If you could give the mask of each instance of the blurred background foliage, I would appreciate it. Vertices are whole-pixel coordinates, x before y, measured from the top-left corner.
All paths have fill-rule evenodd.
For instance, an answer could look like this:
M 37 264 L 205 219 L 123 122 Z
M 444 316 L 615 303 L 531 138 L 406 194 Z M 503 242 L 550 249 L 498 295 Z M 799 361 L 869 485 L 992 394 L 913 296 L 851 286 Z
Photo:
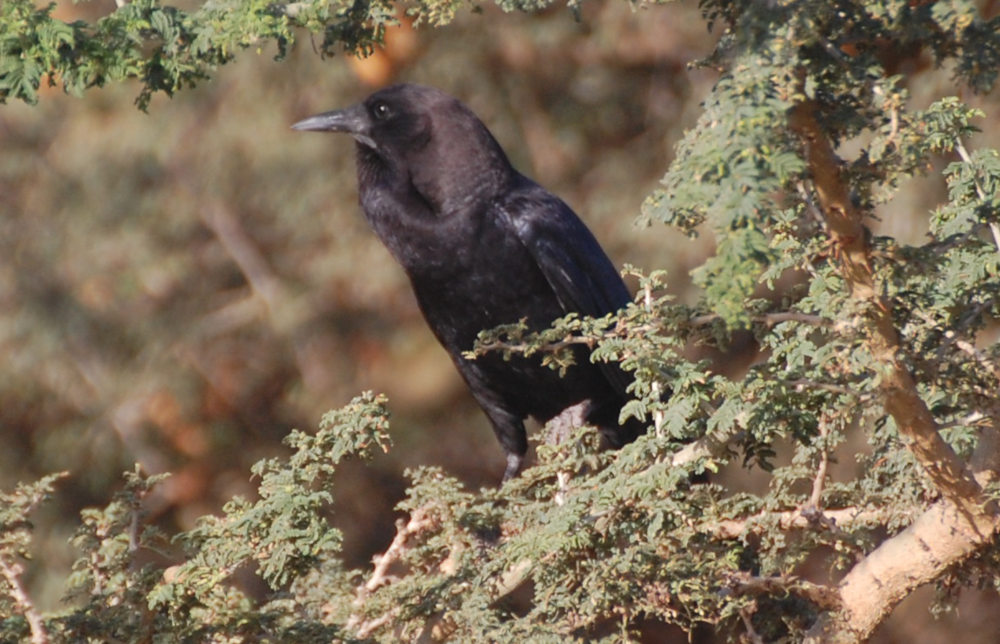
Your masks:
M 275 450 L 292 427 L 312 428 L 321 414 L 369 388 L 389 395 L 398 448 L 371 466 L 345 469 L 337 511 L 355 564 L 363 562 L 392 535 L 392 507 L 402 494 L 403 467 L 439 463 L 473 486 L 496 484 L 503 462 L 488 424 L 421 318 L 404 275 L 368 228 L 357 205 L 353 143 L 344 137 L 297 134 L 289 124 L 309 114 L 359 101 L 374 88 L 400 79 L 437 85 L 466 100 L 491 128 L 519 167 L 562 196 L 584 216 L 617 264 L 669 266 L 682 280 L 711 242 L 674 244 L 668 234 L 649 235 L 631 223 L 668 164 L 672 143 L 693 120 L 710 73 L 684 73 L 685 62 L 709 52 L 712 43 L 693 7 L 634 11 L 625 3 L 608 2 L 584 7 L 578 21 L 564 7 L 533 15 L 467 14 L 445 29 L 395 27 L 386 35 L 386 47 L 369 58 L 320 58 L 305 39 L 279 64 L 270 50 L 245 52 L 208 82 L 171 99 L 157 94 L 145 114 L 134 107 L 138 82 L 90 90 L 78 99 L 43 86 L 37 106 L 13 102 L 0 108 L 0 246 L 0 345 L 4 354 L 0 388 L 0 487 L 62 469 L 72 473 L 53 512 L 70 520 L 84 506 L 101 503 L 134 461 L 150 472 L 172 471 L 159 500 L 162 519 L 184 527 L 237 493 L 253 494 L 249 465 Z M 58 19 L 93 19 L 113 9 L 113 2 L 66 3 L 56 9 Z M 50 531 L 52 555 L 65 551 L 68 524 Z
M 0 109 L 0 489 L 62 469 L 71 472 L 55 501 L 41 509 L 36 542 L 46 565 L 30 580 L 42 605 L 56 606 L 74 553 L 67 543 L 81 508 L 105 503 L 135 461 L 152 473 L 173 472 L 152 498 L 156 521 L 174 533 L 237 494 L 253 495 L 250 464 L 282 450 L 280 441 L 293 427 L 313 428 L 321 414 L 367 389 L 387 393 L 397 449 L 367 465 L 339 469 L 335 520 L 344 532 L 346 563 L 360 566 L 390 541 L 406 466 L 439 465 L 472 487 L 497 484 L 503 463 L 488 425 L 419 315 L 405 277 L 369 230 L 357 206 L 352 143 L 346 138 L 295 134 L 288 126 L 304 116 L 357 101 L 378 86 L 401 80 L 433 84 L 463 99 L 483 118 L 517 166 L 574 206 L 617 263 L 669 271 L 670 290 L 683 301 L 695 301 L 688 272 L 714 250 L 710 233 L 691 240 L 670 228 L 636 226 L 640 205 L 661 179 L 675 144 L 700 113 L 700 102 L 716 78 L 712 70 L 685 67 L 713 50 L 718 34 L 708 33 L 694 3 L 639 7 L 609 0 L 522 15 L 485 7 L 437 30 L 403 23 L 385 33 L 385 46 L 364 60 L 342 55 L 323 59 L 304 38 L 277 64 L 272 48 L 241 53 L 206 82 L 171 99 L 155 94 L 145 114 L 134 107 L 138 83 L 115 84 L 75 98 L 43 86 L 36 106 L 13 102 Z M 880 632 L 880 641 L 936 641 L 939 634 L 998 632 L 996 595 L 983 592 L 964 599 L 962 619 L 926 623 L 926 596 L 914 596 Z M 939 177 L 914 180 L 880 210 L 876 230 L 908 242 L 923 239 L 927 223 L 918 214 L 946 197 Z M 898 53 L 915 108 L 925 107 L 951 84 L 951 71 L 934 68 L 928 58 Z M 988 114 L 972 147 L 1000 147 L 996 96 L 970 95 L 961 98 Z M 54 15 L 62 20 L 93 20 L 114 10 L 114 1 L 59 2 Z M 756 351 L 749 339 L 716 358 L 718 370 L 739 373 Z M 982 15 L 996 15 L 997 2 L 983 2 Z

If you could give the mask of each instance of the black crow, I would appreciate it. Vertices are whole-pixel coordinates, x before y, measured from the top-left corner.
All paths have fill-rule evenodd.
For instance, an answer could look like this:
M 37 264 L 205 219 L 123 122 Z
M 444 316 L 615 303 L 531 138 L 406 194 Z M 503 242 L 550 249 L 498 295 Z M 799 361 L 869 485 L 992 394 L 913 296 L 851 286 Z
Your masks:
M 643 428 L 636 421 L 618 422 L 628 380 L 617 364 L 592 364 L 586 347 L 577 348 L 576 364 L 562 377 L 535 357 L 506 360 L 492 353 L 470 360 L 462 354 L 472 348 L 479 331 L 525 319 L 532 330 L 544 328 L 557 318 L 571 312 L 598 317 L 624 307 L 631 299 L 622 279 L 589 230 L 564 202 L 515 170 L 496 140 L 472 111 L 456 99 L 435 88 L 402 83 L 376 92 L 358 105 L 310 117 L 293 125 L 296 130 L 344 132 L 355 138 L 360 203 L 371 227 L 408 274 L 423 315 L 488 417 L 507 457 L 504 481 L 518 473 L 528 446 L 523 419 L 529 415 L 544 423 L 574 404 L 589 400 L 587 421 L 599 427 L 607 443 L 616 448 L 634 439 Z

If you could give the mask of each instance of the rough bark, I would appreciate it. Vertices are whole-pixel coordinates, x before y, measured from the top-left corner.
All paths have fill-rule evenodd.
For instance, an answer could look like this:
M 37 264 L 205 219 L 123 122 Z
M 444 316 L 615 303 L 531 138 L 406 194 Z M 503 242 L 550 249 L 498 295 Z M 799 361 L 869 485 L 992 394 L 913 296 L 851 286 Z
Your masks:
M 1000 525 L 995 504 L 986 500 L 981 484 L 995 476 L 997 446 L 993 429 L 981 442 L 978 460 L 971 469 L 941 437 L 936 421 L 917 390 L 917 386 L 904 361 L 900 340 L 892 315 L 890 303 L 877 292 L 871 266 L 867 232 L 863 224 L 862 213 L 855 209 L 840 173 L 840 162 L 816 117 L 817 105 L 807 99 L 791 111 L 789 124 L 802 140 L 805 157 L 823 216 L 843 276 L 865 316 L 866 341 L 879 373 L 878 395 L 885 411 L 894 421 L 902 438 L 942 497 L 905 530 L 886 541 L 853 568 L 838 585 L 840 608 L 825 614 L 811 630 L 806 641 L 813 643 L 863 642 L 902 599 L 918 586 L 928 583 L 993 539 Z

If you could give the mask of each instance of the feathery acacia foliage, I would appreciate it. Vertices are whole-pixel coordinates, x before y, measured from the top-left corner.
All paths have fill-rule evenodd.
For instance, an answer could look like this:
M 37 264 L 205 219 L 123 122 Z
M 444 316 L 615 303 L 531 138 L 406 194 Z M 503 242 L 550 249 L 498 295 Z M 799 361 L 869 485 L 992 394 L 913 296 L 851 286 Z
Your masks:
M 55 3 L 40 8 L 31 0 L 11 0 L 0 7 L 0 101 L 13 98 L 34 102 L 41 82 L 60 83 L 67 92 L 79 94 L 87 88 L 138 78 L 143 85 L 136 104 L 144 110 L 155 92 L 170 94 L 208 78 L 212 69 L 231 61 L 240 50 L 275 43 L 278 58 L 283 58 L 295 38 L 296 27 L 324 36 L 318 47 L 323 54 L 332 54 L 341 47 L 350 52 L 368 52 L 380 39 L 386 24 L 394 22 L 391 4 L 383 2 L 333 3 L 317 0 L 289 3 L 277 3 L 263 0 L 206 2 L 192 12 L 151 0 L 121 3 L 117 10 L 91 24 L 81 21 L 66 23 L 50 16 Z
M 664 273 L 635 271 L 641 285 L 634 304 L 617 316 L 594 320 L 570 316 L 533 335 L 517 324 L 483 332 L 477 351 L 536 354 L 555 369 L 565 368 L 575 342 L 595 346 L 594 359 L 619 361 L 636 376 L 633 401 L 622 412 L 648 421 L 650 432 L 618 452 L 601 452 L 593 433 L 581 428 L 554 444 L 537 445 L 538 464 L 497 490 L 470 491 L 437 467 L 414 470 L 393 542 L 368 571 L 347 571 L 339 559 L 340 540 L 327 517 L 336 462 L 387 447 L 387 418 L 382 399 L 367 394 L 327 417 L 316 435 L 292 434 L 293 457 L 259 463 L 260 500 L 235 500 L 177 540 L 184 546 L 184 562 L 165 570 L 133 565 L 135 552 L 153 538 L 137 515 L 151 482 L 131 474 L 124 495 L 103 512 L 88 513 L 74 542 L 83 552 L 70 586 L 83 603 L 62 615 L 38 615 L 22 592 L 18 556 L 27 550 L 27 511 L 53 487 L 51 478 L 18 490 L 2 518 L 3 609 L 14 616 L 0 623 L 0 637 L 62 640 L 152 639 L 163 634 L 211 642 L 267 638 L 378 641 L 630 641 L 655 622 L 765 641 L 863 642 L 901 599 L 919 585 L 934 583 L 946 593 L 965 584 L 998 584 L 998 351 L 987 332 L 998 314 L 1000 287 L 1000 160 L 996 151 L 965 149 L 981 115 L 950 95 L 922 107 L 913 104 L 899 60 L 926 57 L 953 70 L 956 86 L 989 92 L 1000 64 L 1000 19 L 984 20 L 966 3 L 861 2 L 735 2 L 703 1 L 704 18 L 724 33 L 713 56 L 697 63 L 720 72 L 700 119 L 677 148 L 677 158 L 642 211 L 644 221 L 716 236 L 717 254 L 693 272 L 703 296 L 695 305 L 680 305 L 664 292 Z M 13 0 L 0 9 L 0 92 L 30 101 L 41 80 L 54 72 L 70 91 L 134 76 L 144 81 L 138 104 L 201 79 L 237 49 L 273 40 L 282 54 L 300 26 L 324 35 L 321 52 L 372 47 L 395 14 L 389 3 L 207 3 L 190 15 L 150 1 L 131 3 L 95 25 L 63 25 L 32 4 Z M 866 225 L 908 178 L 931 171 L 944 158 L 949 201 L 927 210 L 928 238 L 919 245 L 871 234 Z M 736 332 L 750 333 L 762 351 L 746 373 L 727 374 L 684 351 L 695 343 L 725 348 Z M 421 2 L 412 9 L 429 24 L 447 23 L 460 4 Z M 269 590 L 257 600 L 230 582 L 236 570 L 252 568 Z M 732 473 L 757 466 L 770 475 L 766 493 L 741 487 Z M 831 478 L 832 464 L 854 461 L 854 477 Z M 714 483 L 692 484 L 692 476 L 708 471 Z M 533 3 L 500 3 L 505 8 L 537 9 Z

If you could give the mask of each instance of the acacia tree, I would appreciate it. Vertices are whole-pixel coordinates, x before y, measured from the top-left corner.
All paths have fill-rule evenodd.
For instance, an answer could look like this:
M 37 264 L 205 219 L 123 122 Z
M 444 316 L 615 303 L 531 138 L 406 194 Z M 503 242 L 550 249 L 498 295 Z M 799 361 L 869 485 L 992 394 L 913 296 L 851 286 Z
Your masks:
M 130 473 L 125 492 L 105 510 L 85 514 L 75 542 L 84 552 L 69 583 L 80 605 L 60 615 L 38 614 L 23 588 L 21 555 L 29 550 L 28 512 L 55 485 L 52 477 L 7 494 L 0 516 L 0 562 L 4 639 L 67 640 L 151 639 L 160 635 L 201 640 L 288 639 L 512 641 L 627 640 L 662 622 L 693 630 L 702 624 L 755 641 L 863 642 L 908 593 L 929 582 L 946 591 L 999 580 L 997 345 L 989 341 L 1000 285 L 1000 163 L 996 151 L 965 147 L 982 114 L 949 95 L 921 108 L 910 99 L 904 62 L 926 61 L 953 69 L 955 90 L 991 91 L 1000 61 L 1000 19 L 985 20 L 965 3 L 873 2 L 731 2 L 703 1 L 704 18 L 721 36 L 713 56 L 695 63 L 717 69 L 719 78 L 642 217 L 648 223 L 715 235 L 718 252 L 693 273 L 703 295 L 697 305 L 678 305 L 665 293 L 663 272 L 635 270 L 641 284 L 635 303 L 618 315 L 595 320 L 571 316 L 534 335 L 517 325 L 485 331 L 476 352 L 531 353 L 558 370 L 566 366 L 574 342 L 595 346 L 595 360 L 617 360 L 635 374 L 634 399 L 622 412 L 648 420 L 650 432 L 619 452 L 601 452 L 587 427 L 537 449 L 538 464 L 498 489 L 468 491 L 439 468 L 414 470 L 395 538 L 369 571 L 347 571 L 339 558 L 340 539 L 324 514 L 336 491 L 330 481 L 338 461 L 389 448 L 384 399 L 368 394 L 326 417 L 315 435 L 296 431 L 287 439 L 294 456 L 258 463 L 259 501 L 235 500 L 179 538 L 187 556 L 169 570 L 133 566 L 136 551 L 158 539 L 141 521 L 142 499 L 155 481 Z M 205 78 L 238 49 L 274 39 L 283 54 L 301 28 L 323 34 L 321 50 L 373 48 L 396 12 L 392 3 L 210 3 L 190 13 L 149 0 L 127 4 L 95 24 L 63 24 L 25 0 L 7 0 L 0 11 L 0 90 L 4 98 L 31 100 L 44 78 L 74 91 L 127 78 L 142 79 L 141 108 L 157 90 L 170 93 Z M 867 226 L 908 177 L 930 172 L 942 159 L 949 200 L 927 210 L 928 239 L 917 245 L 871 234 Z M 725 349 L 736 333 L 750 333 L 762 350 L 751 368 L 735 376 L 686 358 L 685 348 L 700 342 Z M 272 592 L 260 602 L 230 583 L 234 571 L 252 564 Z M 460 4 L 421 2 L 407 9 L 419 20 L 443 25 Z M 770 477 L 766 493 L 754 493 L 730 473 L 743 467 L 761 467 Z M 859 466 L 847 479 L 831 479 L 831 463 L 856 460 Z M 499 2 L 504 9 L 536 9 L 539 3 Z M 707 471 L 713 483 L 691 484 L 692 476 Z

